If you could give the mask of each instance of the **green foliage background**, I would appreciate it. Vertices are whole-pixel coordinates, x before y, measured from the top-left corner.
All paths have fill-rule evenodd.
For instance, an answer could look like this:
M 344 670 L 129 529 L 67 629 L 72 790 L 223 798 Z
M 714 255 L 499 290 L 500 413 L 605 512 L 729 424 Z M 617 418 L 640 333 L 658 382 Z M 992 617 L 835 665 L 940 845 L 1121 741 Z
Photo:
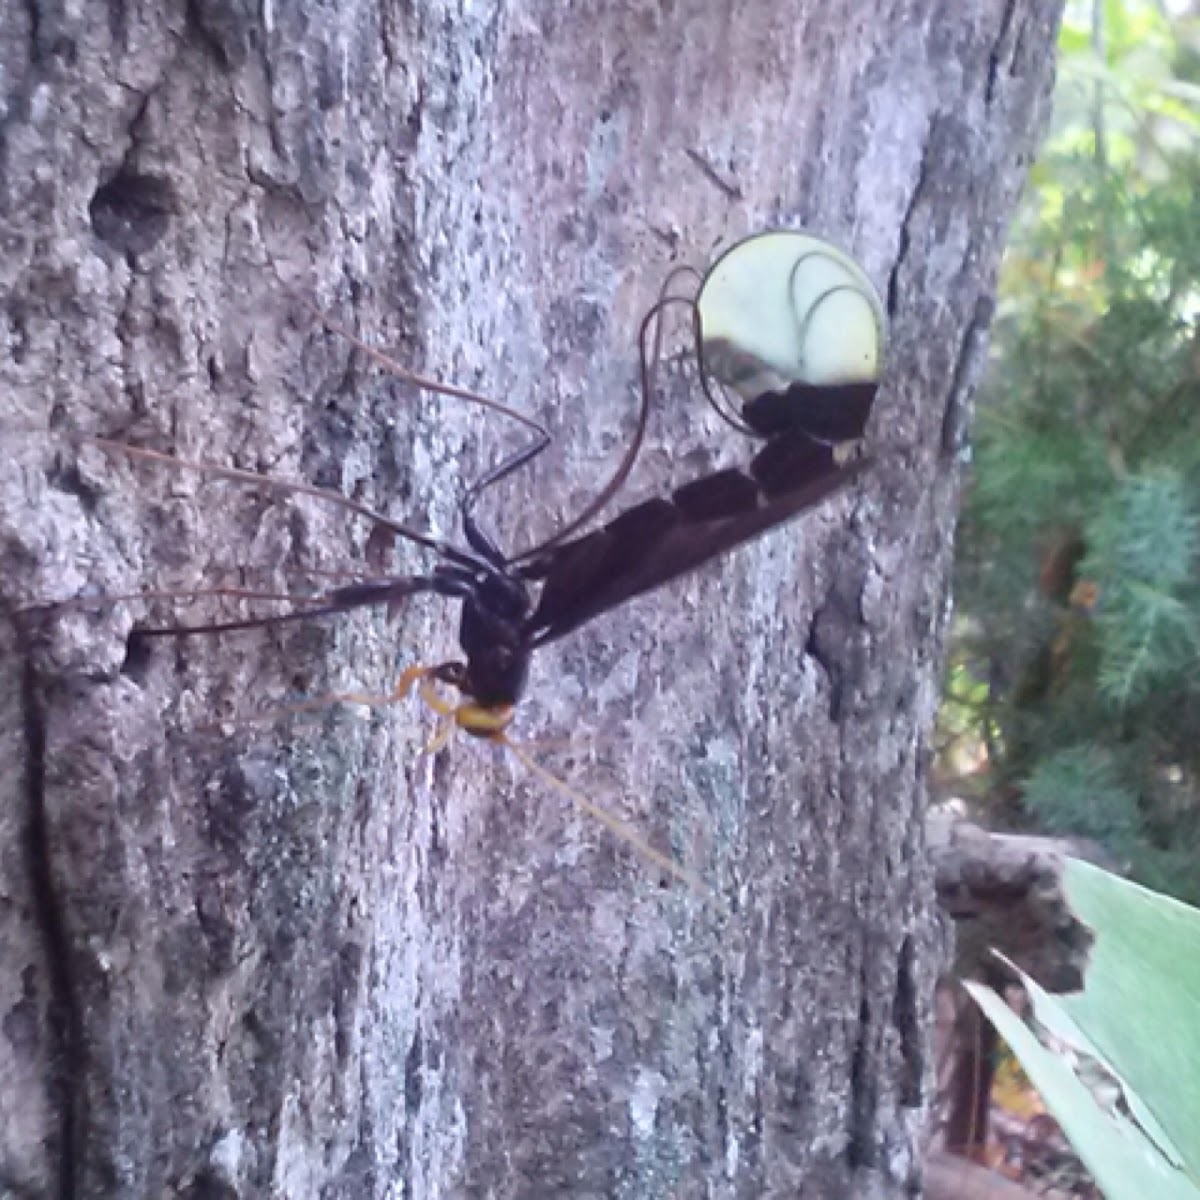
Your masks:
M 946 786 L 973 797 L 994 824 L 1078 834 L 1098 841 L 1141 882 L 1200 901 L 1200 327 L 1200 4 L 1099 1 L 1068 7 L 1053 128 L 1031 180 L 1005 268 L 990 376 L 982 390 L 958 549 L 956 632 L 943 715 Z

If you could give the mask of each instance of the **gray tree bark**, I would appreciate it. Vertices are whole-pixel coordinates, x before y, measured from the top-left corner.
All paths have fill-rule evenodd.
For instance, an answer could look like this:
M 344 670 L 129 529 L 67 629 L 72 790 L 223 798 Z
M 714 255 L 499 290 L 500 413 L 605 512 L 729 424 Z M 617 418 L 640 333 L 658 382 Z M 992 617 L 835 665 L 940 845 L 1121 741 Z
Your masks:
M 30 0 L 0 13 L 4 460 L 0 473 L 0 596 L 7 611 L 153 587 L 325 585 L 312 571 L 361 567 L 369 528 L 333 507 L 112 458 L 69 438 L 95 433 L 323 485 L 447 534 L 463 484 L 519 442 L 519 430 L 387 381 L 312 316 L 314 304 L 414 365 L 504 398 L 552 425 L 558 444 L 487 506 L 504 546 L 528 545 L 595 492 L 632 428 L 636 325 L 669 268 L 754 229 L 799 224 L 852 250 L 879 284 L 893 321 L 885 387 L 869 430 L 875 466 L 851 495 L 540 653 L 518 728 L 567 779 L 696 870 L 706 890 L 664 885 L 652 868 L 493 748 L 464 741 L 425 757 L 431 719 L 415 702 L 362 714 L 343 708 L 215 729 L 212 725 L 341 688 L 388 689 L 404 664 L 454 657 L 456 612 L 443 601 L 267 633 L 131 644 L 130 627 L 188 615 L 180 606 L 112 605 L 0 622 L 0 1194 L 27 1197 L 885 1197 L 915 1194 L 937 941 L 921 829 L 960 454 L 1001 242 L 1046 104 L 1060 0 L 514 3 L 255 5 L 245 0 L 146 0 L 73 6 Z M 626 497 L 640 499 L 746 453 L 677 378 Z

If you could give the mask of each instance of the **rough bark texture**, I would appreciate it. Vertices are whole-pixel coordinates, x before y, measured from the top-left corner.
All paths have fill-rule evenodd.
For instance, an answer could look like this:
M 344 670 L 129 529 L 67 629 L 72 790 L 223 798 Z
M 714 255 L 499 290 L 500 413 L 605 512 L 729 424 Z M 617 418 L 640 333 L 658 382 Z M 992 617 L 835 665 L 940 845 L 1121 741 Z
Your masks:
M 766 225 L 799 223 L 852 249 L 880 285 L 893 320 L 887 384 L 870 429 L 876 466 L 860 489 L 690 580 L 637 602 L 540 655 L 520 732 L 570 742 L 559 769 L 702 874 L 710 895 L 674 887 L 509 761 L 477 743 L 421 758 L 430 721 L 415 703 L 361 717 L 341 709 L 215 733 L 205 725 L 336 687 L 386 688 L 404 663 L 453 656 L 455 614 L 442 602 L 269 634 L 157 643 L 131 654 L 128 605 L 0 626 L 0 1192 L 23 1196 L 885 1197 L 915 1192 L 935 942 L 921 818 L 964 416 L 985 337 L 995 265 L 1048 93 L 1059 0 L 759 0 L 608 3 L 249 4 L 248 0 L 147 0 L 71 6 L 28 0 L 0 12 L 4 464 L 0 469 L 0 587 L 7 609 L 79 596 L 240 578 L 276 590 L 309 569 L 361 564 L 367 530 L 333 509 L 108 458 L 65 437 L 87 431 L 325 484 L 449 533 L 459 487 L 519 436 L 468 406 L 419 398 L 380 379 L 310 315 L 313 303 L 421 366 L 506 397 L 552 424 L 559 445 L 491 504 L 503 544 L 525 544 L 593 492 L 631 427 L 636 322 L 671 265 Z M 744 453 L 677 380 L 628 496 L 633 499 Z

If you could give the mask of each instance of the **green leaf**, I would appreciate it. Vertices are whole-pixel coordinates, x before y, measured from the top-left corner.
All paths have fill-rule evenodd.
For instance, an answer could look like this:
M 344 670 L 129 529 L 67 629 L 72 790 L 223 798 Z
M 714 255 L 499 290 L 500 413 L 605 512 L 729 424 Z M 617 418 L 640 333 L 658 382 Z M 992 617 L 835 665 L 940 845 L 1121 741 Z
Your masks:
M 993 990 L 973 982 L 964 985 L 1011 1048 L 1108 1200 L 1200 1200 L 1200 911 L 1074 859 L 1064 863 L 1063 886 L 1070 906 L 1095 937 L 1081 993 L 1052 997 L 1014 966 L 1032 1006 L 1031 1020 L 1022 1019 Z
M 1012 1050 L 1089 1171 L 1110 1200 L 1200 1200 L 1200 1190 L 1170 1162 L 1135 1121 L 1086 1082 L 1086 1076 L 1076 1069 L 1077 1053 L 1066 1054 L 1059 1045 L 1044 1046 L 1028 1025 L 990 988 L 968 981 L 964 986 Z
M 1097 935 L 1081 993 L 1062 998 L 1065 1009 L 1154 1115 L 1176 1147 L 1194 1178 L 1200 1178 L 1200 911 L 1082 862 L 1071 860 L 1065 866 L 1064 882 L 1070 907 Z

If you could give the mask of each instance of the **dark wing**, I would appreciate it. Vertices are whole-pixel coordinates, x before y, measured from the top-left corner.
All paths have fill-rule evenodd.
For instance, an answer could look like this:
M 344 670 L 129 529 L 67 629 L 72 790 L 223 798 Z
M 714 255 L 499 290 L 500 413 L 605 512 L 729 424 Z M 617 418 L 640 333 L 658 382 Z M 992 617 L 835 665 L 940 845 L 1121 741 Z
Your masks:
M 565 635 L 598 615 L 683 574 L 807 510 L 856 478 L 866 466 L 865 459 L 841 465 L 833 449 L 797 431 L 771 439 L 746 470 L 723 470 L 680 488 L 670 499 L 654 499 L 630 509 L 599 530 L 557 547 L 520 569 L 524 578 L 544 581 L 539 603 L 524 627 L 529 646 L 537 647 Z

